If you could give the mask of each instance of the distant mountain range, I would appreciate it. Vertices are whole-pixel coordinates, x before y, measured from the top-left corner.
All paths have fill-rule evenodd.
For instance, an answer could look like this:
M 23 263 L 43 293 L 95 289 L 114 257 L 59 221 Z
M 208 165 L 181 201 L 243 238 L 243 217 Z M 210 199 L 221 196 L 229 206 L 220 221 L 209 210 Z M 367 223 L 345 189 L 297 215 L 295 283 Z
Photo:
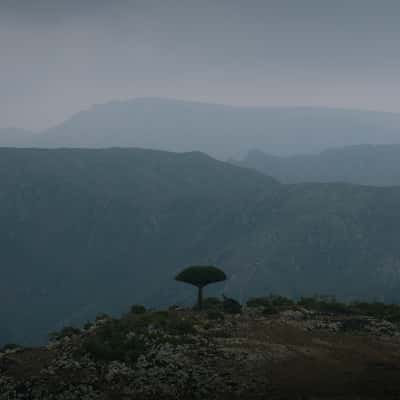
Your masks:
M 173 281 L 174 276 L 183 266 L 195 263 L 215 264 L 224 269 L 229 277 L 228 281 L 207 290 L 207 295 L 223 292 L 240 300 L 270 292 L 294 296 L 318 294 L 334 294 L 344 299 L 364 298 L 400 302 L 400 187 L 383 188 L 342 184 L 308 184 L 284 185 L 258 172 L 215 160 L 199 152 L 177 153 L 136 149 L 87 150 L 81 149 L 41 150 L 37 149 L 0 149 L 0 321 L 2 341 L 41 343 L 48 332 L 67 324 L 83 323 L 101 311 L 117 313 L 136 302 L 154 306 L 189 303 L 193 300 L 193 289 Z
M 8 139 L 4 142 L 0 131 L 0 146 L 20 145 L 38 147 L 83 147 L 92 148 L 115 147 L 140 147 L 182 152 L 187 151 L 201 151 L 223 160 L 230 157 L 241 158 L 250 150 L 254 148 L 276 155 L 314 153 L 333 147 L 361 144 L 400 144 L 400 114 L 377 112 L 317 108 L 263 107 L 237 107 L 166 99 L 140 98 L 128 101 L 118 101 L 94 106 L 88 110 L 80 112 L 61 124 L 45 131 L 22 139 L 15 133 L 15 144 Z
M 379 186 L 385 186 L 400 185 L 400 145 L 359 145 L 327 150 L 317 154 L 280 157 L 265 153 L 259 150 L 251 150 L 242 161 L 232 161 L 234 164 L 254 169 L 273 177 L 284 183 L 317 182 L 343 182 Z

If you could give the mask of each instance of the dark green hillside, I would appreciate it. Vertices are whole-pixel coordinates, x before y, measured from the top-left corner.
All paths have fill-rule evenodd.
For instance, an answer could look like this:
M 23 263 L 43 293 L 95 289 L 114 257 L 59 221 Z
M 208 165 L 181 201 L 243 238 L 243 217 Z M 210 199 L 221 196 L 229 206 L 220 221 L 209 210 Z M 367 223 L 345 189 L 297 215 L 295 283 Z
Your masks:
M 250 151 L 246 157 L 240 162 L 233 162 L 238 165 L 254 169 L 274 177 L 283 183 L 322 182 L 345 182 L 349 183 L 379 186 L 387 186 L 400 185 L 400 145 L 392 144 L 390 145 L 365 145 L 351 146 L 335 149 L 329 149 L 318 154 L 302 155 L 297 155 L 286 157 L 280 157 L 265 153 L 259 150 Z
M 336 294 L 341 297 L 366 297 L 400 301 L 399 279 L 400 261 L 400 189 L 392 188 L 383 189 L 345 185 L 282 185 L 264 175 L 217 161 L 201 153 L 180 154 L 138 149 L 80 150 L 32 150 L 0 149 L 0 325 L 7 327 L 8 333 L 2 332 L 2 341 L 43 341 L 47 332 L 68 324 L 79 324 L 95 316 L 99 311 L 120 312 L 130 304 L 141 303 L 152 306 L 194 301 L 192 290 L 173 281 L 173 276 L 187 264 L 220 265 L 231 279 L 209 290 L 222 291 L 239 299 L 271 292 L 294 295 L 320 293 Z
M 239 266 L 237 281 L 242 283 L 247 279 L 252 290 L 266 291 L 271 288 L 278 293 L 301 295 L 305 293 L 318 293 L 333 294 L 355 299 L 360 297 L 377 298 L 388 301 L 399 300 L 399 253 L 397 235 L 400 225 L 400 190 L 396 188 L 384 189 L 338 184 L 302 185 L 286 186 L 282 195 L 282 202 L 273 209 L 270 219 L 266 219 L 268 206 L 260 205 L 254 209 L 256 223 L 252 232 L 247 239 L 247 244 L 241 242 L 242 248 L 251 249 L 251 255 L 237 252 L 233 253 L 232 260 L 241 256 L 244 265 L 251 257 L 247 273 Z
M 170 282 L 175 272 L 188 262 L 203 261 L 214 258 L 228 243 L 244 234 L 241 225 L 241 214 L 257 199 L 274 194 L 277 184 L 272 180 L 214 160 L 200 153 L 177 154 L 142 150 L 21 150 L 1 149 L 0 154 L 0 233 L 1 247 L 0 262 L 2 275 L 1 286 L 1 314 L 8 313 L 3 318 L 19 340 L 35 336 L 36 327 L 44 333 L 57 322 L 81 321 L 100 310 L 115 311 L 132 302 L 144 302 L 153 304 L 180 297 L 165 284 Z M 30 331 L 21 328 L 30 327 Z

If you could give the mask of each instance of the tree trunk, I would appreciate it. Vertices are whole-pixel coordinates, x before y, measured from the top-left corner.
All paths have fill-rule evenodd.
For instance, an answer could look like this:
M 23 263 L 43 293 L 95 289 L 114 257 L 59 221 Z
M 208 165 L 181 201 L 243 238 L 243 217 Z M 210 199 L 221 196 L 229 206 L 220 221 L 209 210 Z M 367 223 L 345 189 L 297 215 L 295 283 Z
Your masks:
M 203 305 L 203 288 L 204 287 L 200 286 L 198 288 L 198 302 L 197 306 L 199 310 L 201 310 Z

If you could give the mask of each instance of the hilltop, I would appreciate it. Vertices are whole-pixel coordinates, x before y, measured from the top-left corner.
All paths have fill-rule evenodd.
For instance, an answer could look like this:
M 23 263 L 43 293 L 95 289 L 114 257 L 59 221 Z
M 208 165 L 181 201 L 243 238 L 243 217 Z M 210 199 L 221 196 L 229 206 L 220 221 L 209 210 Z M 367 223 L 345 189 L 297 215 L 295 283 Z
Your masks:
M 211 302 L 212 308 L 201 313 L 186 309 L 172 308 L 168 311 L 147 311 L 137 306 L 120 318 L 114 319 L 105 315 L 99 316 L 93 324 L 87 324 L 83 330 L 67 328 L 53 336 L 49 345 L 39 348 L 9 348 L 0 353 L 0 399 L 39 399 L 92 400 L 99 399 L 246 399 L 397 399 L 400 392 L 400 329 L 398 322 L 392 323 L 378 317 L 351 312 L 336 303 L 305 301 L 300 305 L 279 297 L 275 298 L 253 300 L 239 315 L 218 309 L 218 301 Z M 330 304 L 329 310 L 312 307 L 319 304 Z M 364 310 L 374 309 L 373 305 L 364 305 Z

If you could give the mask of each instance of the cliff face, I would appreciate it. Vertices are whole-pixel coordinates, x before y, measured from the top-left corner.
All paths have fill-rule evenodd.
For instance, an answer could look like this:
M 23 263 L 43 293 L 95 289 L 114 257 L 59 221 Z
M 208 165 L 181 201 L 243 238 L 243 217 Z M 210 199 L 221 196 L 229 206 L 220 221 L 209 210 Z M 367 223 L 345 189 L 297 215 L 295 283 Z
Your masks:
M 233 315 L 212 311 L 202 314 L 183 309 L 139 314 L 130 313 L 117 320 L 100 316 L 95 323 L 82 330 L 67 329 L 53 336 L 53 340 L 47 347 L 4 350 L 0 355 L 0 400 L 29 399 L 194 399 L 296 399 L 300 398 L 325 399 L 396 399 L 400 394 L 400 330 L 398 325 L 386 321 L 360 315 L 324 314 L 298 307 L 268 316 L 258 308 L 244 310 L 241 314 Z

